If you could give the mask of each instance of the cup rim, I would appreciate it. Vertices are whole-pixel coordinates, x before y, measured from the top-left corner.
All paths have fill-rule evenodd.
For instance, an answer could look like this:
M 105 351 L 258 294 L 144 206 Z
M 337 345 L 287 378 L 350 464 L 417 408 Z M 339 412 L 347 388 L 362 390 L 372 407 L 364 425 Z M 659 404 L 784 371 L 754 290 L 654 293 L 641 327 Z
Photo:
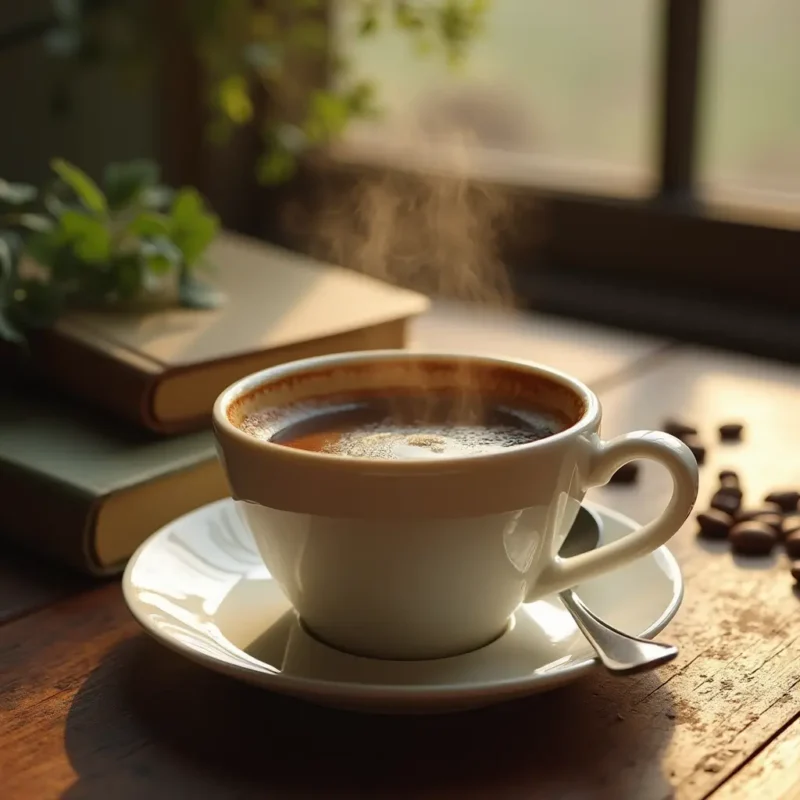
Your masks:
M 328 354 L 291 361 L 265 368 L 237 380 L 220 393 L 213 406 L 212 423 L 217 432 L 229 437 L 249 450 L 283 458 L 290 457 L 308 465 L 336 465 L 338 469 L 352 468 L 361 471 L 374 467 L 382 472 L 388 470 L 406 471 L 411 469 L 437 472 L 457 464 L 500 459 L 512 455 L 519 457 L 534 450 L 545 451 L 560 445 L 562 441 L 583 433 L 599 423 L 600 405 L 596 394 L 581 381 L 558 369 L 532 361 L 487 354 L 474 354 L 439 351 L 388 350 L 382 349 Z M 297 449 L 263 439 L 259 439 L 243 431 L 228 419 L 228 410 L 233 403 L 247 394 L 274 381 L 322 367 L 344 366 L 361 362 L 426 359 L 502 366 L 540 375 L 572 391 L 583 400 L 583 413 L 577 421 L 563 430 L 541 439 L 497 451 L 443 456 L 435 459 L 425 458 L 384 459 L 367 457 L 358 457 Z

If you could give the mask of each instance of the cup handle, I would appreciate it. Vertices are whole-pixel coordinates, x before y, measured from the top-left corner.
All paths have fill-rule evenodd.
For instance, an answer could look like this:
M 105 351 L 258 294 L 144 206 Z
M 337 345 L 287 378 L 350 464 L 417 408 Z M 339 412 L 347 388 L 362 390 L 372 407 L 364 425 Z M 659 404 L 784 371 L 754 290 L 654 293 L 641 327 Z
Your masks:
M 668 470 L 673 480 L 673 492 L 667 507 L 658 518 L 620 539 L 592 551 L 565 559 L 554 555 L 535 583 L 534 592 L 536 596 L 558 592 L 610 570 L 621 566 L 658 548 L 674 535 L 689 516 L 698 493 L 698 471 L 696 459 L 687 446 L 676 438 L 663 432 L 640 431 L 626 434 L 607 442 L 596 439 L 592 445 L 594 451 L 587 487 L 605 485 L 620 466 L 635 459 L 648 458 L 663 464 Z

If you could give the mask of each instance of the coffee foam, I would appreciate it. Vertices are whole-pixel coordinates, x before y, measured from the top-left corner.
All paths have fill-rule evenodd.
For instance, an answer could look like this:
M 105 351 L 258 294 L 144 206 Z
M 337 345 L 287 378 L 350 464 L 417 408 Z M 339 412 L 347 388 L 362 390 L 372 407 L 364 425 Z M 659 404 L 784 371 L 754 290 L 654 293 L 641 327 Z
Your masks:
M 445 430 L 440 426 L 399 426 L 391 423 L 392 430 L 386 430 L 387 424 L 376 423 L 362 426 L 356 430 L 343 432 L 336 440 L 324 448 L 324 452 L 340 456 L 397 460 L 427 458 L 448 458 L 476 454 L 483 454 L 500 451 L 508 447 L 531 441 L 531 431 L 521 428 L 494 426 L 490 428 L 475 426 L 447 426 Z

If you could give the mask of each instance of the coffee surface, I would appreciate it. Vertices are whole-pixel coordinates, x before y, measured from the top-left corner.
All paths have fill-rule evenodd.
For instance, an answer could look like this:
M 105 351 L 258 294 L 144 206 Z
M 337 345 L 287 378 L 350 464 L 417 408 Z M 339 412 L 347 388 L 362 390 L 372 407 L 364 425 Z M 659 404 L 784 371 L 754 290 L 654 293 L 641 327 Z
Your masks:
M 513 405 L 463 393 L 438 392 L 410 394 L 386 400 L 373 397 L 323 400 L 288 407 L 277 413 L 272 409 L 249 413 L 240 424 L 242 430 L 256 437 L 297 449 L 357 458 L 372 458 L 396 460 L 450 457 L 491 452 L 539 440 L 565 429 L 569 424 L 566 418 L 545 410 Z

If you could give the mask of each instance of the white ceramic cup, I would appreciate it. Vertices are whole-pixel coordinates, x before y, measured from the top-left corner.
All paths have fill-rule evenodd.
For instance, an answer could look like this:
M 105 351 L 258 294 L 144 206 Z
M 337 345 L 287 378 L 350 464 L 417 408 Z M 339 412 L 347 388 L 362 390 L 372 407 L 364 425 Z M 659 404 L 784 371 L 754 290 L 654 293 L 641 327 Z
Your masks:
M 234 383 L 217 398 L 212 417 L 217 443 L 235 500 L 266 564 L 311 633 L 332 646 L 360 655 L 396 659 L 442 658 L 479 648 L 502 634 L 517 606 L 620 566 L 663 545 L 687 519 L 697 495 L 698 472 L 695 459 L 684 443 L 662 432 L 641 431 L 605 441 L 599 437 L 601 410 L 597 396 L 578 380 L 541 365 L 490 357 L 393 351 L 368 351 L 311 358 L 266 369 Z M 466 382 L 525 406 L 526 402 L 567 415 L 569 428 L 535 442 L 467 456 L 395 460 L 352 457 L 300 450 L 248 434 L 239 427 L 244 417 L 258 408 L 280 420 L 287 406 L 365 390 L 386 396 L 410 387 L 451 388 Z M 621 465 L 643 457 L 662 463 L 673 478 L 673 495 L 661 516 L 622 539 L 566 560 L 557 555 L 588 488 L 604 484 Z

